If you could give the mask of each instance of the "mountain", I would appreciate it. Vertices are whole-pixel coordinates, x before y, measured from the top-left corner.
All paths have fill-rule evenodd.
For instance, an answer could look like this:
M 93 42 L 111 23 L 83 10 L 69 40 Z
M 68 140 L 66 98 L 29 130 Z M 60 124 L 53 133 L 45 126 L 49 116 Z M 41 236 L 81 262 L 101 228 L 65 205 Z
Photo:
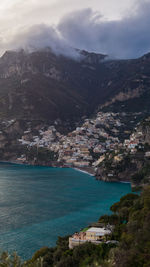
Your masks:
M 0 119 L 40 120 L 49 121 L 61 120 L 72 124 L 81 120 L 82 116 L 90 116 L 96 109 L 119 111 L 117 110 L 140 111 L 149 111 L 150 107 L 150 53 L 138 59 L 128 60 L 108 60 L 108 56 L 80 51 L 80 59 L 75 60 L 68 57 L 60 56 L 55 55 L 49 48 L 44 50 L 28 53 L 23 50 L 17 52 L 11 51 L 7 51 L 0 59 Z
M 109 75 L 110 79 L 109 83 L 106 82 L 106 87 L 109 92 L 109 100 L 105 102 L 103 106 L 103 110 L 111 109 L 115 112 L 121 110 L 130 112 L 137 111 L 135 112 L 141 111 L 141 112 L 150 110 L 149 106 L 150 96 L 150 53 L 145 55 L 138 59 L 128 60 L 115 61 L 111 61 L 104 63 L 106 67 L 110 69 Z
M 90 103 L 93 96 L 92 88 L 97 88 L 97 82 L 98 73 L 94 66 L 98 65 L 103 58 L 102 55 L 89 54 L 83 51 L 83 59 L 81 62 L 53 54 L 50 50 L 35 52 L 29 54 L 22 50 L 19 52 L 14 52 L 8 51 L 0 58 L 0 99 L 1 103 L 0 108 L 0 115 L 5 118 L 32 119 L 42 119 L 52 121 L 59 119 L 76 121 L 82 116 L 90 113 L 94 108 L 94 103 Z

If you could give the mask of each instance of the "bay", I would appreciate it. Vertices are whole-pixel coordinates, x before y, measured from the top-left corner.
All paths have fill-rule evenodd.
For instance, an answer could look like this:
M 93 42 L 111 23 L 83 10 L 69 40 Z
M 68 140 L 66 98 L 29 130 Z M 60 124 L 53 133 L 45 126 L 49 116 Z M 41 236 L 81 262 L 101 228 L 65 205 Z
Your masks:
M 124 194 L 131 192 L 131 188 L 130 184 L 122 183 L 106 183 L 102 181 L 98 181 L 92 176 L 75 170 L 66 168 L 58 168 L 42 167 L 1 163 L 0 166 L 0 250 L 16 251 L 24 259 L 30 258 L 34 252 L 44 246 L 54 246 L 58 236 L 64 236 L 75 232 L 93 222 L 97 221 L 100 216 L 110 212 L 109 208 L 112 204 L 120 199 Z

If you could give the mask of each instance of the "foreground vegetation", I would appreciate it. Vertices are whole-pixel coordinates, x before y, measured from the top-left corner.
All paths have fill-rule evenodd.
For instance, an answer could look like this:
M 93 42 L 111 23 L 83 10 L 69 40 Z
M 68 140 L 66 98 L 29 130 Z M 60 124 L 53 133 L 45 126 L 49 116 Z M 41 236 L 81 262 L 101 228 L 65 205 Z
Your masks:
M 103 243 L 99 245 L 95 245 L 91 243 L 86 243 L 77 247 L 72 250 L 68 250 L 68 237 L 63 238 L 59 237 L 55 248 L 43 248 L 36 252 L 30 260 L 23 263 L 17 255 L 10 256 L 6 253 L 2 253 L 0 260 L 0 267 L 10 266 L 19 267 L 85 267 L 94 267 L 98 266 L 105 267 L 150 267 L 150 229 L 149 225 L 150 221 L 150 186 L 147 186 L 140 195 L 134 194 L 128 194 L 121 198 L 119 202 L 114 204 L 111 208 L 112 214 L 103 216 L 99 219 L 99 223 L 103 224 L 107 224 L 109 223 L 114 225 L 114 230 L 109 240 L 118 240 L 118 245 L 109 243 L 107 244 Z

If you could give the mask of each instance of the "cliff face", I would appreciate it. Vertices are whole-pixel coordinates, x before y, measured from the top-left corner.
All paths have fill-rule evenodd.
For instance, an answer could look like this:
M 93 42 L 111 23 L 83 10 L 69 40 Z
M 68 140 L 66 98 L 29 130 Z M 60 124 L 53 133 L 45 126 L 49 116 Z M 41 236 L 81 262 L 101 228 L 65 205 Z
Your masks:
M 120 163 L 116 163 L 112 162 L 110 167 L 107 166 L 107 164 L 104 164 L 99 167 L 96 172 L 96 178 L 99 180 L 101 180 L 109 182 L 132 182 L 132 176 L 134 175 L 144 166 L 145 162 L 144 158 L 144 154 L 141 154 L 140 157 L 137 157 L 137 155 L 131 155 L 127 160 L 127 158 L 125 155 Z
M 82 116 L 90 116 L 96 109 L 126 110 L 137 111 L 146 110 L 150 110 L 150 99 L 149 95 L 150 77 L 150 57 L 147 55 L 139 59 L 133 60 L 107 60 L 106 56 L 101 54 L 89 53 L 85 51 L 80 51 L 81 55 L 80 60 L 75 60 L 61 56 L 57 56 L 49 49 L 30 53 L 24 51 L 16 52 L 7 51 L 0 59 L 0 118 L 34 119 L 39 119 L 48 120 L 53 122 L 59 118 L 63 121 L 78 122 Z
M 150 145 L 150 118 L 145 119 L 140 125 L 139 125 L 137 130 L 136 132 L 138 131 L 142 133 L 141 137 L 141 141 L 146 144 L 146 143 Z
M 31 53 L 27 53 L 22 50 L 18 52 L 7 51 L 0 59 L 0 99 L 1 103 L 0 108 L 0 116 L 4 118 L 30 119 L 41 119 L 53 122 L 58 119 L 64 121 L 68 120 L 70 123 L 79 121 L 82 116 L 91 114 L 95 108 L 94 103 L 95 93 L 98 88 L 98 81 L 100 80 L 97 74 L 97 68 L 105 58 L 105 56 L 88 52 L 82 51 L 81 60 L 74 60 L 61 56 L 57 56 L 49 49 L 47 50 L 39 51 Z
M 96 175 L 97 179 L 110 182 L 117 181 L 126 181 L 131 182 L 133 188 L 137 187 L 141 187 L 145 186 L 150 183 L 150 117 L 141 122 L 131 136 L 129 141 L 132 145 L 134 142 L 138 144 L 135 148 L 131 149 L 125 146 L 119 151 L 114 152 L 114 151 L 106 154 L 104 159 L 98 167 L 96 171 Z

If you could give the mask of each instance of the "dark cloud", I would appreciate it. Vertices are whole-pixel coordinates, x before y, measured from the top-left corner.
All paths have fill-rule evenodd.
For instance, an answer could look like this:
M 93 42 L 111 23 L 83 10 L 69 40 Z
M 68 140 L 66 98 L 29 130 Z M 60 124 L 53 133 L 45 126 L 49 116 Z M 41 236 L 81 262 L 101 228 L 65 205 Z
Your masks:
M 67 41 L 70 45 L 76 47 L 93 51 L 107 54 L 114 57 L 123 58 L 131 58 L 140 56 L 145 53 L 150 51 L 150 1 L 143 2 L 138 8 L 132 17 L 127 17 L 117 21 L 103 21 L 100 15 L 94 12 L 90 9 L 86 9 L 78 12 L 73 13 L 63 18 L 58 27 L 58 28 L 62 35 Z

